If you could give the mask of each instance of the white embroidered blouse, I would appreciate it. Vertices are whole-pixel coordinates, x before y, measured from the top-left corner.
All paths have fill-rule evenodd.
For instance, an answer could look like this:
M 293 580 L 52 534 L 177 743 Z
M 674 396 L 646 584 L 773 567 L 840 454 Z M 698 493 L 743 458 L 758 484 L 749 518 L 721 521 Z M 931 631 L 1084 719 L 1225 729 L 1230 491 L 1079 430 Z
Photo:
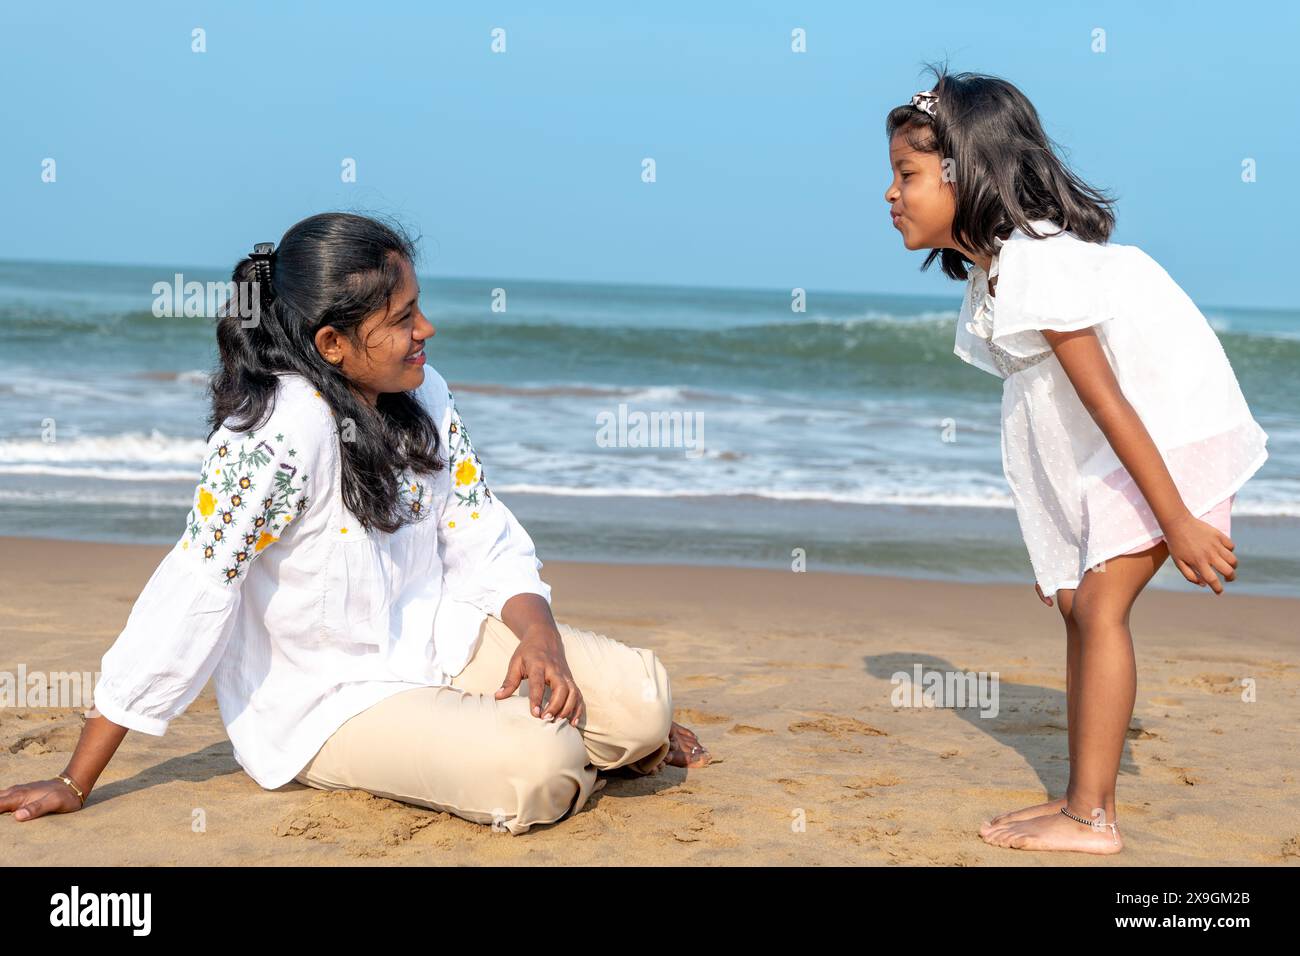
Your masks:
M 331 408 L 307 380 L 296 374 L 280 374 L 274 410 L 261 427 L 235 434 L 224 425 L 210 439 L 184 531 L 143 588 L 120 635 L 104 656 L 94 699 L 98 712 L 116 724 L 160 736 L 213 676 L 219 708 L 237 761 L 260 786 L 271 790 L 293 779 L 341 724 L 382 699 L 414 687 L 447 684 L 472 658 L 485 614 L 499 615 L 507 599 L 522 592 L 550 598 L 530 536 L 491 490 L 444 378 L 427 366 L 423 385 L 414 392 L 439 428 L 441 459 L 449 465 L 436 473 L 392 474 L 406 508 L 421 519 L 392 533 L 364 529 L 342 501 L 341 448 L 349 430 L 336 426 Z
M 988 272 L 972 264 L 957 325 L 954 353 L 965 361 L 1003 379 L 1001 457 L 1037 582 L 1044 595 L 1077 587 L 1086 571 L 1162 534 L 1147 502 L 1082 402 L 1041 330 L 1069 331 L 1093 326 L 1119 385 L 1155 442 L 1188 509 L 1198 518 L 1238 490 L 1267 460 L 1267 435 L 1252 416 L 1220 341 L 1200 311 L 1163 268 L 1137 246 L 1086 242 L 1047 219 L 1031 223 L 1040 240 L 1016 228 L 1005 241 L 999 239 Z M 998 278 L 993 296 L 987 293 L 990 278 Z

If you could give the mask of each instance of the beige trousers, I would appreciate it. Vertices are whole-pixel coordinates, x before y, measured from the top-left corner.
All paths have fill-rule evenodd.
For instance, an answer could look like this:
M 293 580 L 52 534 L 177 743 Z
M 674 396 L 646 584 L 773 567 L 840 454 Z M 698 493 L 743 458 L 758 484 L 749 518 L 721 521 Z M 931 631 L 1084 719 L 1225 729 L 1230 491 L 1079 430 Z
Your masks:
M 321 789 L 354 789 L 447 812 L 515 834 L 526 832 L 533 824 L 550 823 L 582 808 L 598 786 L 597 771 L 625 767 L 638 774 L 650 773 L 667 754 L 673 708 L 668 673 L 651 650 L 627 646 L 605 636 L 558 624 L 567 661 L 587 710 L 575 728 L 567 719 L 547 722 L 530 714 L 526 679 L 511 697 L 498 701 L 493 696 L 502 684 L 519 639 L 500 619 L 489 615 L 482 625 L 480 646 L 450 687 L 422 687 L 395 694 L 350 719 L 335 732 L 296 778 L 298 782 Z

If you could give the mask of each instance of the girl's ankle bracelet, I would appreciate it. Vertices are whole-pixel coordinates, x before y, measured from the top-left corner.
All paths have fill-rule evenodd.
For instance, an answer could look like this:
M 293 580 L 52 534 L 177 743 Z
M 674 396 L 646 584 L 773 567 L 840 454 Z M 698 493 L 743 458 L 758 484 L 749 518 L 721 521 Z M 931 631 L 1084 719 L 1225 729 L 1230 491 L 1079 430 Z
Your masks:
M 1093 812 L 1099 818 L 1090 820 L 1071 813 L 1064 805 L 1061 809 L 1061 813 L 1074 820 L 1089 826 L 1099 832 L 1107 828 L 1111 830 L 1114 844 L 1118 844 L 1117 829 L 1117 818 L 1108 823 L 1104 822 L 1104 811 L 1099 809 Z

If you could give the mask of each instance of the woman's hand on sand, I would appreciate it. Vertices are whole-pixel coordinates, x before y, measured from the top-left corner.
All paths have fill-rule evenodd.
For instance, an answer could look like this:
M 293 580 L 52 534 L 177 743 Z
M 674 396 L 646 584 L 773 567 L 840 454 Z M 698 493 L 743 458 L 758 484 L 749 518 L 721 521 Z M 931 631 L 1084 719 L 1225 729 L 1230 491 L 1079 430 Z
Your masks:
M 521 640 L 509 664 L 504 682 L 494 696 L 498 701 L 511 696 L 523 680 L 528 680 L 530 708 L 532 714 L 546 720 L 568 718 L 571 725 L 576 725 L 585 712 L 582 696 L 571 673 L 564 655 L 563 642 L 556 632 L 552 637 L 526 638 Z M 542 703 L 546 686 L 551 688 L 551 696 L 543 714 Z
M 1188 513 L 1165 531 L 1165 538 L 1171 558 L 1187 580 L 1199 586 L 1209 586 L 1217 594 L 1222 594 L 1223 586 L 1215 572 L 1222 574 L 1225 581 L 1235 581 L 1235 571 L 1238 562 L 1233 553 L 1235 546 L 1231 539 L 1209 523 L 1195 517 Z
M 21 821 L 33 819 L 51 813 L 67 813 L 82 809 L 81 800 L 67 784 L 58 778 L 25 784 L 16 785 L 0 791 L 0 813 L 13 812 L 16 820 Z
M 1039 598 L 1045 605 L 1049 607 L 1053 606 L 1052 598 L 1045 596 L 1041 590 L 1039 584 L 1035 581 L 1035 590 Z

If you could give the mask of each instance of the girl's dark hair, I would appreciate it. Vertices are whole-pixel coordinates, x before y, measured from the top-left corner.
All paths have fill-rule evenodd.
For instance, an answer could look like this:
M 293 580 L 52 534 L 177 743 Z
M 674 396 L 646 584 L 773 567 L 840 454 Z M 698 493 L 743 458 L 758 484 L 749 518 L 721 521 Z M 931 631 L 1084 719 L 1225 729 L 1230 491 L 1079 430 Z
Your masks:
M 1034 220 L 1051 220 L 1085 241 L 1106 242 L 1116 222 L 1111 206 L 1117 201 L 1079 179 L 1058 157 L 1033 105 L 1019 89 L 1001 78 L 968 72 L 949 75 L 946 65 L 925 64 L 935 78 L 934 117 L 910 103 L 892 109 L 885 120 L 888 139 L 900 131 L 911 148 L 951 160 L 956 206 L 952 228 L 953 240 L 965 248 L 992 257 L 994 235 L 1005 239 L 1015 226 L 1038 239 L 1029 224 Z M 922 265 L 924 271 L 940 254 L 942 270 L 949 278 L 965 280 L 970 259 L 955 249 L 932 249 Z
M 309 217 L 291 227 L 280 240 L 270 264 L 270 290 L 261 282 L 258 321 L 248 322 L 249 308 L 235 309 L 233 296 L 218 319 L 216 333 L 221 365 L 210 379 L 209 440 L 224 421 L 237 432 L 258 426 L 273 409 L 278 373 L 300 373 L 319 391 L 340 422 L 350 420 L 353 426 L 348 441 L 340 441 L 343 502 L 364 526 L 392 533 L 415 517 L 402 507 L 393 470 L 436 471 L 444 467 L 437 454 L 440 443 L 436 425 L 412 392 L 381 393 L 374 408 L 352 389 L 344 372 L 321 356 L 313 340 L 318 329 L 329 324 L 359 347 L 358 327 L 369 314 L 386 309 L 402 278 L 402 260 L 415 265 L 415 244 L 400 225 L 350 213 L 330 212 Z M 242 289 L 246 306 L 257 275 L 257 261 L 247 256 L 236 265 L 232 277 L 237 297 Z

